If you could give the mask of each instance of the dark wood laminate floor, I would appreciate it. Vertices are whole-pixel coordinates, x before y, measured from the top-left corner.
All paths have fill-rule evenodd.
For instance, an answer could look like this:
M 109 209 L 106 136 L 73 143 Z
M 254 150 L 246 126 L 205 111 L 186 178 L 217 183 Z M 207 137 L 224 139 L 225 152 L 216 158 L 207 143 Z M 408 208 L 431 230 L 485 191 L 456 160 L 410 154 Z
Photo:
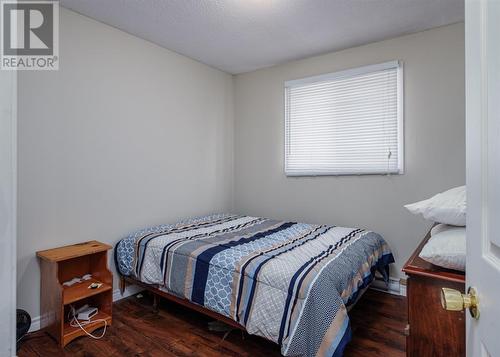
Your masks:
M 212 357 L 231 356 L 280 356 L 279 346 L 260 338 L 246 335 L 239 331 L 232 331 L 225 341 L 221 341 L 224 333 L 207 331 L 207 323 L 211 320 L 202 315 L 170 302 L 161 301 L 159 314 L 151 310 L 151 299 L 147 297 L 139 299 L 133 296 L 114 303 L 113 324 L 102 340 L 93 340 L 86 337 L 75 340 L 64 349 L 59 349 L 54 341 L 42 331 L 28 335 L 19 352 L 19 357 L 38 356 L 79 356 L 83 357 L 100 356 L 204 356 Z M 406 299 L 369 289 L 350 313 L 354 338 L 347 348 L 344 356 L 361 356 L 365 357 L 376 356 L 393 357 L 405 355 L 405 338 L 403 331 L 406 324 Z

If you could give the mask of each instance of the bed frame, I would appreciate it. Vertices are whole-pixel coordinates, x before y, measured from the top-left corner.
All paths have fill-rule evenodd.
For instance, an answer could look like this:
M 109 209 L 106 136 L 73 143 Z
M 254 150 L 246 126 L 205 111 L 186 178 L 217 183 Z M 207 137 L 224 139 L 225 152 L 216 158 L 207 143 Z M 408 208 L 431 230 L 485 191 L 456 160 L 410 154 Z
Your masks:
M 166 299 L 174 302 L 212 318 L 224 323 L 234 328 L 246 331 L 245 327 L 233 320 L 223 315 L 196 304 L 186 299 L 175 296 L 160 289 L 158 285 L 154 284 L 147 284 L 131 277 L 120 275 L 120 291 L 123 296 L 127 284 L 139 286 L 152 293 L 153 297 L 153 306 L 154 310 L 158 310 L 158 297 L 162 297 Z
M 183 298 L 178 297 L 174 295 L 161 290 L 157 284 L 147 284 L 135 278 L 120 275 L 120 292 L 123 296 L 127 284 L 139 286 L 153 294 L 153 308 L 156 312 L 158 309 L 158 297 L 162 297 L 166 299 L 174 302 L 212 318 L 232 327 L 246 332 L 246 328 L 233 320 L 223 315 L 208 309 Z M 349 312 L 364 294 L 371 284 L 364 289 L 360 291 L 355 303 L 352 304 L 347 308 Z

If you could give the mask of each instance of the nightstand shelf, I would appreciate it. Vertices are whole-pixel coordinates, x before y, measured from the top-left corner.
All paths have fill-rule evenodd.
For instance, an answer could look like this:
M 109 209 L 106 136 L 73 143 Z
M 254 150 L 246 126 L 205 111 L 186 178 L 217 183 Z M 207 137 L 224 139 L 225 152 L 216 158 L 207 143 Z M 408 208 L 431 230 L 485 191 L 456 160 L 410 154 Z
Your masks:
M 92 277 L 91 279 L 80 282 L 68 287 L 66 286 L 63 287 L 63 304 L 67 305 L 86 298 L 108 291 L 112 289 L 111 285 L 104 283 Z M 90 289 L 89 285 L 93 283 L 101 283 L 102 285 L 101 287 L 94 289 Z
M 80 336 L 82 331 L 79 327 L 75 327 L 71 326 L 69 322 L 65 322 L 63 329 L 63 334 L 68 341 L 70 341 Z M 103 312 L 99 312 L 92 320 L 106 320 L 107 325 L 109 326 L 112 320 L 111 316 Z M 104 321 L 97 321 L 84 327 L 89 331 L 93 331 L 104 326 Z
M 71 327 L 68 315 L 72 307 L 76 309 L 86 304 L 98 308 L 98 314 L 92 320 L 104 319 L 109 327 L 112 322 L 112 306 L 113 278 L 108 266 L 108 260 L 107 251 L 113 247 L 96 241 L 91 241 L 78 244 L 36 252 L 40 259 L 41 271 L 41 327 L 48 333 L 63 347 L 77 337 L 87 335 L 80 327 Z M 104 321 L 97 321 L 84 326 L 86 331 L 91 332 L 104 326 Z M 65 286 L 62 284 L 75 278 L 80 278 L 89 273 L 92 278 L 69 286 Z M 103 284 L 98 288 L 90 290 L 89 285 L 95 282 Z

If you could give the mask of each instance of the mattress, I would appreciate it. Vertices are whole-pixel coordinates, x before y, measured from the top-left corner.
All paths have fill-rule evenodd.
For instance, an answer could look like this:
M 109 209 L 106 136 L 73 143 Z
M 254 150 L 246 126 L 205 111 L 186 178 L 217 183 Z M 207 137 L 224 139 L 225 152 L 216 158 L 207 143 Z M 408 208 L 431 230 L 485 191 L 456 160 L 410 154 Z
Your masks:
M 388 265 L 395 261 L 388 245 L 379 234 L 361 229 L 283 221 L 256 217 L 226 214 L 217 214 L 185 220 L 174 224 L 156 226 L 135 232 L 118 243 L 115 249 L 116 266 L 122 275 L 130 276 L 149 284 L 158 284 L 161 289 L 230 318 L 242 325 L 248 332 L 278 343 L 284 356 L 340 356 L 352 336 L 347 311 L 373 279 L 376 270 L 388 279 Z

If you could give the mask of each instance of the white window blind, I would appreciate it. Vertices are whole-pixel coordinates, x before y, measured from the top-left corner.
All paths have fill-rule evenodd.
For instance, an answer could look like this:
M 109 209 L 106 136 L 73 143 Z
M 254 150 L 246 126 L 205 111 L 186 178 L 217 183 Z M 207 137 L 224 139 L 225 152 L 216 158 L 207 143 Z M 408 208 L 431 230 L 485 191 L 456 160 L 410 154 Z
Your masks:
M 323 75 L 285 82 L 285 173 L 290 176 L 313 175 L 381 174 L 403 173 L 403 124 L 402 65 L 397 61 L 384 63 Z

